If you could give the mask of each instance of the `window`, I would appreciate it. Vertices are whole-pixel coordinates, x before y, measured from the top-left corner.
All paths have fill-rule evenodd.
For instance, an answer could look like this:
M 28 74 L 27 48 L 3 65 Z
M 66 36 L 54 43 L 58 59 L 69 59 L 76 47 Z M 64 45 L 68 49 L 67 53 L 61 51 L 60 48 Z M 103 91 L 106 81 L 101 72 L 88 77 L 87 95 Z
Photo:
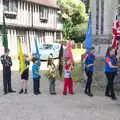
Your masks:
M 61 32 L 56 32 L 56 40 L 61 40 Z
M 57 15 L 57 23 L 62 23 L 62 18 L 61 20 L 60 14 L 57 13 L 56 17 Z
M 43 22 L 47 22 L 48 20 L 48 15 L 49 11 L 48 8 L 45 8 L 40 6 L 39 11 L 40 17 L 40 21 Z
M 5 0 L 3 1 L 4 7 L 4 11 L 11 12 L 17 12 L 17 0 Z

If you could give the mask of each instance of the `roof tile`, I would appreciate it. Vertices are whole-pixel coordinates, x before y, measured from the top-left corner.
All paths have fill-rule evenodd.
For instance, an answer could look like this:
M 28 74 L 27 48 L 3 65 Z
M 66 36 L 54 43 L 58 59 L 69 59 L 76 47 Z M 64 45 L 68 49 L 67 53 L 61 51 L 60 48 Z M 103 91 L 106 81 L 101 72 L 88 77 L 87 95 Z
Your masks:
M 54 4 L 56 3 L 52 1 L 54 0 L 25 0 L 27 1 L 35 3 L 42 5 L 49 6 L 50 7 L 57 8 L 58 10 L 59 6 L 56 4 Z

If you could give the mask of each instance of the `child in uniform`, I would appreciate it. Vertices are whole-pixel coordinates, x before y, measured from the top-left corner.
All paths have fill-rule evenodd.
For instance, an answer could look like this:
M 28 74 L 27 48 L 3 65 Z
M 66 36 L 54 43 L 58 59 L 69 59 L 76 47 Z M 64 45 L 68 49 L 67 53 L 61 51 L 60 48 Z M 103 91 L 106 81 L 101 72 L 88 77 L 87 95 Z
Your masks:
M 26 95 L 27 93 L 27 84 L 29 77 L 29 67 L 30 63 L 28 59 L 28 55 L 25 54 L 24 56 L 25 58 L 25 69 L 23 73 L 21 75 L 21 91 L 20 89 L 19 94 L 22 94 L 24 92 Z
M 66 58 L 66 60 L 64 68 L 64 86 L 63 95 L 67 95 L 67 90 L 69 90 L 69 94 L 73 94 L 73 83 L 72 76 L 71 72 L 73 68 L 73 66 L 71 62 L 71 59 L 70 58 Z
M 94 47 L 92 47 L 88 53 L 87 52 L 86 57 L 84 61 L 85 63 L 85 72 L 87 77 L 87 81 L 85 89 L 85 94 L 86 94 L 91 97 L 94 95 L 91 93 L 91 92 L 92 78 L 94 70 L 95 54 L 94 56 Z
M 51 95 L 55 95 L 56 94 L 55 89 L 55 85 L 56 77 L 55 79 L 56 73 L 56 69 L 55 65 L 53 61 L 53 59 L 54 58 L 50 57 L 49 56 L 47 65 L 48 69 L 48 71 L 49 77 L 48 75 L 49 83 L 49 92 Z
M 39 89 L 40 89 L 40 77 L 41 79 L 39 68 L 40 67 L 38 63 L 38 59 L 35 57 L 33 57 L 32 60 L 33 63 L 32 70 L 33 84 L 33 91 L 35 95 L 37 95 L 41 93 Z

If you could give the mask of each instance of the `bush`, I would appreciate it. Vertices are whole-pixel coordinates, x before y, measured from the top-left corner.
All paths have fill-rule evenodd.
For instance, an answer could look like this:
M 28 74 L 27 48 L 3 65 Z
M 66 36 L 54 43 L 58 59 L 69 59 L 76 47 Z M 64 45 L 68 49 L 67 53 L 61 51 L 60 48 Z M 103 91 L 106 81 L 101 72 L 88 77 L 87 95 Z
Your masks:
M 70 39 L 74 40 L 76 42 L 74 43 L 83 42 L 85 39 L 86 31 L 87 27 L 87 23 L 83 23 L 79 25 L 77 25 L 74 27 L 73 27 L 70 35 Z

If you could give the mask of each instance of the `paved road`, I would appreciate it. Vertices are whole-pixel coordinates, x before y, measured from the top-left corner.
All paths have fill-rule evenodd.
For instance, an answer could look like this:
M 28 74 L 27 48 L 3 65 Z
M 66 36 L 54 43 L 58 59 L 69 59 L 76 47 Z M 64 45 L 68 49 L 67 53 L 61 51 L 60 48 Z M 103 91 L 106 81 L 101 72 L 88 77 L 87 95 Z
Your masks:
M 65 96 L 62 95 L 63 82 L 57 81 L 56 83 L 56 87 L 57 95 L 55 96 L 50 96 L 48 93 L 48 81 L 42 74 L 41 86 L 41 90 L 42 94 L 38 96 L 33 95 L 32 90 L 32 81 L 30 76 L 29 85 L 29 93 L 26 95 L 19 95 L 18 93 L 20 87 L 19 74 L 14 70 L 12 73 L 12 84 L 14 89 L 18 91 L 14 94 L 9 94 L 5 96 L 3 95 L 2 88 L 2 72 L 0 72 L 0 120 L 120 120 L 120 98 L 116 101 L 112 101 L 112 100 L 103 96 L 103 92 L 97 92 L 95 96 L 93 98 L 89 98 L 89 97 L 84 95 L 80 85 L 76 83 L 75 87 L 76 95 L 70 96 L 71 95 Z

